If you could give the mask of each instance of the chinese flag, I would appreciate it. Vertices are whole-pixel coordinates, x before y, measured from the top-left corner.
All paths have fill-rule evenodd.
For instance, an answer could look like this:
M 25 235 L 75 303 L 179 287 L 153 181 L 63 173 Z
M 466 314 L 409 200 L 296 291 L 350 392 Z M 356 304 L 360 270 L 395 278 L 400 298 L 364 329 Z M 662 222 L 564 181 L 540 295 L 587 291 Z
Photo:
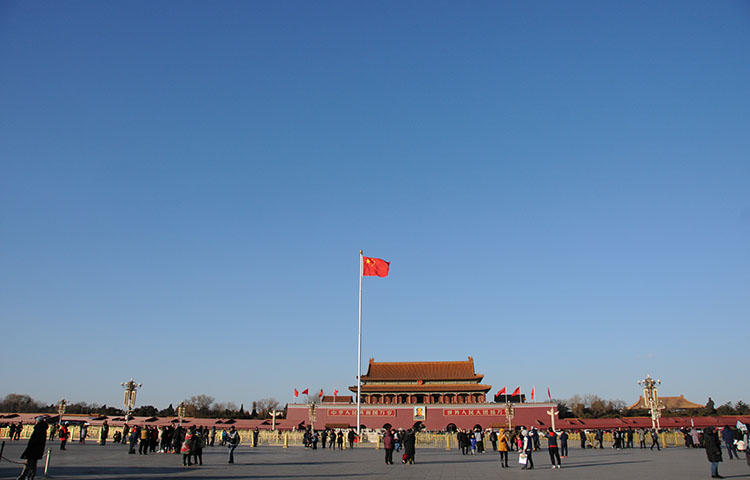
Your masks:
M 363 276 L 374 276 L 385 277 L 388 275 L 390 262 L 377 258 L 363 257 Z
M 535 387 L 532 387 L 531 395 L 531 399 L 532 401 L 534 400 L 535 392 Z
M 338 393 L 338 390 L 336 390 L 338 389 L 334 390 L 334 395 L 335 397 Z
M 308 395 L 309 392 L 307 387 L 305 390 L 300 393 L 307 395 Z
M 503 387 L 496 395 L 496 396 L 505 395 L 506 393 L 506 387 Z
M 548 397 L 550 401 L 552 401 L 551 396 L 550 388 L 548 386 Z
M 321 399 L 324 394 L 323 389 L 321 389 L 319 395 L 319 399 L 320 397 Z
M 295 387 L 294 389 L 294 397 L 298 397 L 299 393 L 297 389 Z
M 517 396 L 521 394 L 521 391 L 520 386 L 516 388 L 512 394 L 512 396 Z

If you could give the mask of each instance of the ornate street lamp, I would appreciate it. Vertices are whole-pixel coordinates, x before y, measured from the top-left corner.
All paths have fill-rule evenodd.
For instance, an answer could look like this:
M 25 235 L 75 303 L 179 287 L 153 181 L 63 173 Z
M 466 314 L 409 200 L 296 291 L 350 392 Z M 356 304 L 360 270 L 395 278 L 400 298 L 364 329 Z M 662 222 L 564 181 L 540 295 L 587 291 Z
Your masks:
M 178 406 L 177 411 L 179 422 L 179 426 L 181 426 L 183 419 L 185 416 L 186 407 L 184 403 L 185 402 L 180 402 Z
M 650 411 L 652 422 L 652 428 L 658 431 L 660 427 L 659 422 L 661 415 L 661 411 L 664 407 L 659 404 L 657 384 L 658 386 L 662 381 L 653 379 L 649 374 L 645 379 L 637 381 L 643 388 L 643 392 L 644 404 Z
M 508 431 L 512 430 L 512 420 L 514 416 L 514 409 L 510 401 L 506 400 L 506 417 L 508 425 Z
M 556 410 L 554 406 L 545 412 L 551 417 L 551 425 L 553 430 L 555 430 L 555 416 L 559 415 L 557 410 Z
M 314 424 L 316 417 L 316 404 L 314 403 L 310 403 L 308 407 L 309 418 L 310 420 L 311 430 L 314 431 Z
M 65 412 L 67 403 L 65 399 L 63 398 L 62 397 L 58 404 L 58 410 L 59 418 L 58 425 L 62 425 L 62 418 Z
M 127 382 L 120 383 L 125 390 L 124 393 L 124 400 L 123 404 L 126 411 L 126 421 L 128 421 L 128 417 L 132 417 L 132 411 L 135 405 L 136 401 L 137 389 L 142 387 L 142 384 L 137 384 L 132 378 Z

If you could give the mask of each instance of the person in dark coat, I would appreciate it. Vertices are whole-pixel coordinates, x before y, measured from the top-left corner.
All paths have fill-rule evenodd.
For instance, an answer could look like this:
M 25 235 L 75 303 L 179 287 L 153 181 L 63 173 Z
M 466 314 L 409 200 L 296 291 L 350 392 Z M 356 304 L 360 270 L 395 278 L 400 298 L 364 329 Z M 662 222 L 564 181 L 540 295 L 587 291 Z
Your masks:
M 105 445 L 108 435 L 109 428 L 107 420 L 104 420 L 100 432 L 100 437 L 99 444 L 101 445 Z
M 39 417 L 34 427 L 26 448 L 20 457 L 26 460 L 23 471 L 17 480 L 27 479 L 34 479 L 36 474 L 37 462 L 44 454 L 47 436 L 47 423 L 43 417 Z
M 415 434 L 411 428 L 406 432 L 403 444 L 404 442 L 404 458 L 401 463 L 406 463 L 415 464 L 415 446 L 416 438 Z
M 385 433 L 383 439 L 383 444 L 385 452 L 385 464 L 393 464 L 394 437 L 392 432 L 389 428 Z
M 724 478 L 718 474 L 718 463 L 722 461 L 721 445 L 718 434 L 713 427 L 709 427 L 704 430 L 704 437 L 703 441 L 708 460 L 711 464 L 711 478 Z
M 202 466 L 202 453 L 204 442 L 199 430 L 194 433 L 193 434 L 191 441 L 190 449 L 193 456 L 193 464 L 200 465 Z

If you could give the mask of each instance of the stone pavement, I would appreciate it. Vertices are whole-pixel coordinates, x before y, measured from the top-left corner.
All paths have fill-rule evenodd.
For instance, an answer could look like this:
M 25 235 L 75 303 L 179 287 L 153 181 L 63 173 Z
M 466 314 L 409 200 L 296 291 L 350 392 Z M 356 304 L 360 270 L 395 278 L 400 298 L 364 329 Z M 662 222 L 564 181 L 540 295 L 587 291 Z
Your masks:
M 464 479 L 510 479 L 539 480 L 606 479 L 621 480 L 660 479 L 709 479 L 709 466 L 703 449 L 669 448 L 660 452 L 638 449 L 619 451 L 611 449 L 583 451 L 574 447 L 560 470 L 551 470 L 546 448 L 534 454 L 536 470 L 522 471 L 517 463 L 518 453 L 510 453 L 512 469 L 500 469 L 497 454 L 489 453 L 472 457 L 436 449 L 417 449 L 416 465 L 384 465 L 383 450 L 361 449 L 339 451 L 270 447 L 250 448 L 243 446 L 235 452 L 235 465 L 227 465 L 226 449 L 220 447 L 206 448 L 203 456 L 204 466 L 184 468 L 178 455 L 151 454 L 147 456 L 127 455 L 127 447 L 111 444 L 106 446 L 70 444 L 65 452 L 58 451 L 58 441 L 47 444 L 52 450 L 50 478 L 62 480 L 71 479 L 138 479 L 151 480 L 173 478 L 257 480 L 266 479 L 349 479 L 376 480 L 413 479 L 417 480 Z M 750 469 L 744 459 L 730 461 L 726 460 L 720 464 L 720 473 L 727 478 L 750 478 Z M 4 461 L 0 462 L 0 479 L 16 478 L 22 467 Z M 26 441 L 6 445 L 4 457 L 18 460 Z M 38 479 L 42 477 L 43 462 L 40 462 Z

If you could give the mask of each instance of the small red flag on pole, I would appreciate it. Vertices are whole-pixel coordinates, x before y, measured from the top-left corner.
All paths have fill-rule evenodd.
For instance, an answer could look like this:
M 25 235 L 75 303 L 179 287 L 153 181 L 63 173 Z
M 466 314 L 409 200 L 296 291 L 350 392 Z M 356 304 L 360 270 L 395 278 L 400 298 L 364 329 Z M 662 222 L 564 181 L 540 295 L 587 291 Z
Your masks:
M 531 394 L 531 400 L 534 401 L 535 393 L 535 387 L 532 387 Z
M 307 387 L 305 390 L 300 393 L 307 395 L 309 394 L 309 390 Z
M 298 397 L 299 393 L 297 389 L 295 387 L 294 389 L 294 397 Z
M 520 386 L 516 388 L 512 394 L 512 396 L 518 396 L 522 393 L 521 392 Z
M 323 390 L 324 389 L 321 389 L 319 394 L 319 398 L 322 398 L 324 393 Z
M 503 387 L 502 389 L 497 392 L 496 396 L 505 395 L 506 393 L 506 387 Z
M 548 394 L 548 395 L 550 402 L 552 401 L 551 396 L 550 390 L 549 386 L 547 390 Z
M 334 395 L 335 397 L 338 393 L 338 390 L 336 390 L 338 389 L 334 390 Z

